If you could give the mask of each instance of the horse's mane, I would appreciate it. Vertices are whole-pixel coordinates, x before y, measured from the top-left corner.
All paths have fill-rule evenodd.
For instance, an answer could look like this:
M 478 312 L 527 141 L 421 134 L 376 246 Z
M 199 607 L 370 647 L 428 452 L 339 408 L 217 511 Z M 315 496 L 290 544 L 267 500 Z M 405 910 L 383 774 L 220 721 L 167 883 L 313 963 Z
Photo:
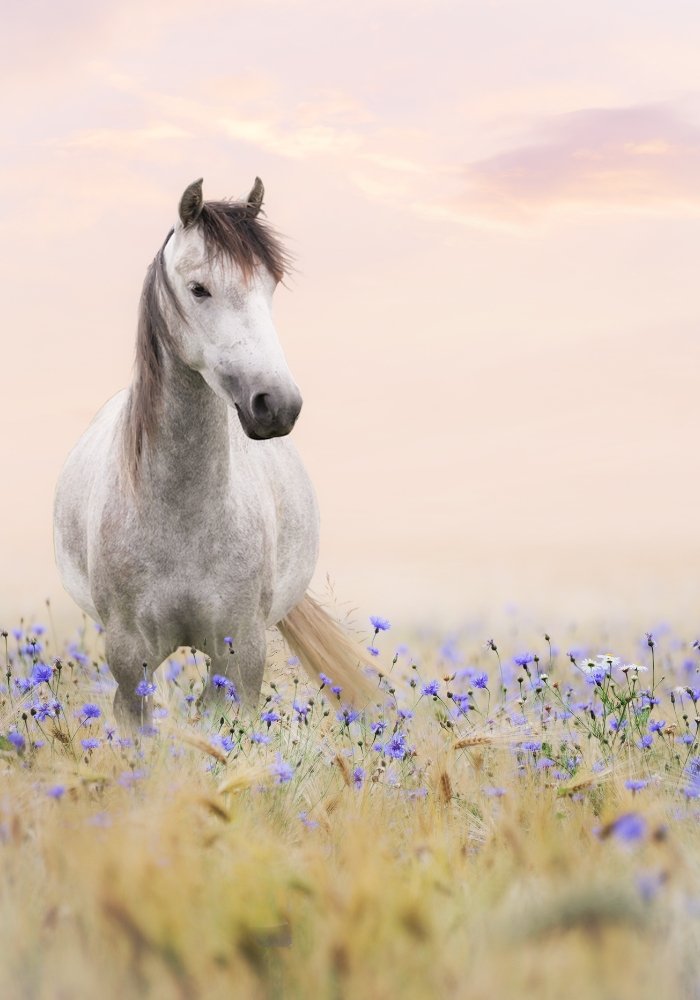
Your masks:
M 176 314 L 183 315 L 180 304 L 168 279 L 164 262 L 164 249 L 173 233 L 172 229 L 147 270 L 139 305 L 134 374 L 123 417 L 124 462 L 130 479 L 135 483 L 146 443 L 155 439 L 161 405 L 165 355 L 173 352 L 173 341 L 163 309 L 163 299 L 167 301 Z M 258 214 L 258 208 L 241 201 L 217 201 L 204 203 L 196 224 L 202 233 L 208 259 L 223 256 L 239 267 L 246 282 L 251 278 L 258 266 L 263 265 L 277 281 L 281 281 L 290 268 L 290 258 L 276 233 Z

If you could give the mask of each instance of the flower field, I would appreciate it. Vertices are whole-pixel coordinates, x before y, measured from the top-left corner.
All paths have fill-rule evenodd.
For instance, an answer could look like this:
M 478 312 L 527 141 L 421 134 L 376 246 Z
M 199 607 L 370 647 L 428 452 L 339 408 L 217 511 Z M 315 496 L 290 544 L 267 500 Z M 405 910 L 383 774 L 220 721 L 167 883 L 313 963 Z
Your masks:
M 694 998 L 700 996 L 700 716 L 700 657 L 692 636 L 662 626 L 651 632 L 620 628 L 617 635 L 579 634 L 566 626 L 548 636 L 526 624 L 512 624 L 503 640 L 475 621 L 448 637 L 430 629 L 397 637 L 389 622 L 376 616 L 366 625 L 375 694 L 369 706 L 347 704 L 331 670 L 312 686 L 272 631 L 268 672 L 256 712 L 244 712 L 229 675 L 209 677 L 206 650 L 182 650 L 157 672 L 155 685 L 141 682 L 145 721 L 139 733 L 120 732 L 110 712 L 115 687 L 103 658 L 101 635 L 89 625 L 64 646 L 38 621 L 3 633 L 0 741 L 0 996 L 10 999 L 241 998 L 387 999 L 392 998 Z M 214 707 L 204 710 L 203 685 L 214 690 Z

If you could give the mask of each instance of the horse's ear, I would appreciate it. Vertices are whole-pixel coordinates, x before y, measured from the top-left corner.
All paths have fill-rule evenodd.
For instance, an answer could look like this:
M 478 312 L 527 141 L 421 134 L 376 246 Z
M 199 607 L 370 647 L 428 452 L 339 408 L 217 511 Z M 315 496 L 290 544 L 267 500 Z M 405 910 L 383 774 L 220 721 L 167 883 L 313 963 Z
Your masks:
M 186 228 L 194 224 L 197 220 L 202 210 L 203 204 L 203 194 L 202 189 L 203 179 L 200 178 L 189 185 L 185 190 L 181 198 L 179 206 L 179 214 L 182 224 Z
M 253 214 L 257 215 L 261 208 L 264 196 L 264 186 L 262 180 L 258 177 L 256 177 L 252 188 L 246 199 L 247 205 L 253 210 Z

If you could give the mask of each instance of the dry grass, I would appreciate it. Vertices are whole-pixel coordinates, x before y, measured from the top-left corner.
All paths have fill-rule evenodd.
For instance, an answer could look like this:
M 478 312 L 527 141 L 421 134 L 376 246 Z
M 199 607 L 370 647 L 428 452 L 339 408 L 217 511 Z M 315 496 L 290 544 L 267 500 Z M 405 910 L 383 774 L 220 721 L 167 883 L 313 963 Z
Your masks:
M 304 700 L 288 668 L 272 667 L 265 690 L 285 717 L 270 726 L 271 744 L 251 744 L 250 734 L 267 728 L 236 717 L 233 703 L 221 708 L 236 745 L 231 752 L 218 741 L 219 715 L 186 724 L 180 699 L 190 680 L 159 684 L 156 701 L 170 712 L 156 722 L 161 731 L 124 747 L 104 735 L 111 694 L 92 652 L 84 665 L 62 666 L 70 707 L 45 729 L 46 743 L 35 750 L 4 744 L 0 772 L 0 997 L 36 1000 L 277 998 L 365 1000 L 612 998 L 698 997 L 700 854 L 696 800 L 679 793 L 683 773 L 670 754 L 614 748 L 603 768 L 598 761 L 606 746 L 581 737 L 581 761 L 566 779 L 516 749 L 526 737 L 504 721 L 511 708 L 484 714 L 478 724 L 450 716 L 451 702 L 422 697 L 405 725 L 411 748 L 401 760 L 372 749 L 370 718 L 387 717 L 386 701 L 417 698 L 405 682 L 415 675 L 399 662 L 374 713 L 347 726 L 335 717 L 336 701 L 316 689 L 308 726 L 288 709 L 293 697 Z M 37 702 L 37 688 L 18 702 L 5 695 L 2 733 L 11 733 L 28 706 Z M 531 738 L 558 742 L 557 727 L 541 709 L 530 717 Z M 433 643 L 419 649 L 423 680 L 445 668 Z M 618 835 L 617 818 L 628 813 L 644 818 L 645 828 L 631 840 Z M 103 715 L 74 734 L 83 702 L 99 703 Z M 465 640 L 470 662 L 486 663 L 488 653 Z M 648 785 L 636 794 L 624 786 L 631 774 L 643 776 Z M 292 767 L 293 777 L 274 771 L 278 755 Z M 98 748 L 82 752 L 84 734 L 100 739 Z M 561 655 L 555 667 L 563 681 L 569 668 Z M 486 692 L 475 690 L 476 705 L 485 706 Z M 65 790 L 57 799 L 46 793 L 57 784 Z

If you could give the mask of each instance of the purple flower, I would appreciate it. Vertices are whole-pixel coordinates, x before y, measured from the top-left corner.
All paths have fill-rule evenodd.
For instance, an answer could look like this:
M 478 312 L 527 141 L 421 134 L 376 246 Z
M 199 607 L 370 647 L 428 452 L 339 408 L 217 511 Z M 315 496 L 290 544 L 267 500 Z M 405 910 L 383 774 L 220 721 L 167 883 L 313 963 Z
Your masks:
M 100 717 L 101 713 L 100 707 L 93 703 L 85 703 L 79 713 L 87 719 L 96 719 Z
M 325 673 L 319 673 L 319 677 L 322 683 L 321 686 L 327 685 L 332 688 L 333 682 Z
M 639 779 L 629 779 L 625 781 L 625 788 L 635 793 L 642 790 L 647 786 L 648 782 L 647 780 Z
M 514 657 L 513 661 L 517 666 L 524 667 L 534 661 L 534 656 L 529 653 L 525 653 Z
M 140 780 L 148 775 L 146 769 L 136 769 L 131 771 L 125 771 L 120 774 L 117 780 L 120 785 L 126 788 L 130 788 Z
M 269 735 L 262 733 L 251 733 L 250 738 L 251 742 L 261 744 L 268 744 L 271 742 L 271 738 Z
M 288 763 L 282 759 L 281 754 L 278 753 L 276 761 L 271 767 L 271 771 L 276 779 L 276 784 L 282 784 L 291 780 L 294 774 L 294 768 Z
M 649 722 L 648 728 L 650 732 L 660 732 L 664 729 L 666 725 L 665 721 L 661 720 L 654 720 Z
M 212 683 L 215 688 L 221 689 L 228 688 L 230 682 L 229 682 L 227 678 L 219 674 L 215 674 L 212 678 Z
M 174 660 L 169 660 L 165 673 L 165 677 L 168 682 L 174 682 L 181 672 L 182 668 L 181 664 Z
M 521 749 L 527 751 L 534 753 L 540 751 L 542 746 L 541 742 L 535 741 L 526 741 L 521 744 Z
M 383 752 L 389 757 L 396 759 L 403 759 L 407 753 L 406 740 L 406 734 L 402 732 L 396 732 L 391 738 L 383 747 Z
M 261 721 L 266 722 L 269 728 L 272 723 L 280 720 L 280 715 L 276 712 L 271 710 L 261 713 Z
M 643 736 L 641 740 L 637 743 L 638 748 L 643 749 L 647 749 L 652 745 L 653 741 L 653 735 L 648 734 Z
M 440 686 L 439 682 L 437 680 L 433 680 L 422 686 L 421 693 L 424 696 L 437 696 Z
M 547 769 L 554 766 L 555 762 L 551 759 L 545 756 L 540 758 L 537 762 L 536 767 L 539 770 L 543 769 Z
M 287 659 L 287 664 L 290 666 L 296 666 L 300 665 L 300 660 L 298 656 L 293 656 Z
M 492 787 L 485 790 L 488 797 L 501 797 L 505 795 L 507 791 L 505 788 L 499 787 Z
M 379 649 L 373 646 L 369 646 L 368 645 L 367 650 L 373 657 L 377 657 L 379 654 Z
M 231 637 L 224 637 L 224 642 L 227 646 L 232 647 L 233 641 Z
M 613 718 L 609 722 L 609 727 L 611 731 L 616 732 L 623 729 L 627 726 L 627 720 L 618 721 L 617 719 Z
M 156 684 L 149 684 L 144 678 L 137 686 L 135 690 L 137 694 L 143 698 L 147 697 L 155 693 L 156 689 Z
M 362 768 L 358 766 L 354 770 L 352 774 L 352 779 L 355 785 L 359 790 L 365 778 L 365 772 Z
M 233 702 L 237 704 L 241 701 L 237 693 L 237 691 L 233 683 L 229 681 L 227 693 L 227 698 Z
M 481 689 L 486 689 L 488 685 L 489 678 L 487 673 L 482 672 L 477 674 L 472 678 L 472 682 L 475 687 Z
M 370 616 L 370 621 L 372 625 L 376 632 L 389 630 L 391 626 L 388 620 L 379 616 Z
M 384 719 L 379 721 L 374 722 L 370 725 L 370 729 L 376 736 L 380 736 L 386 728 L 388 724 Z
M 113 738 L 116 732 L 116 728 L 107 726 L 105 728 L 105 734 L 108 741 L 112 741 Z
M 524 714 L 520 713 L 516 713 L 511 716 L 511 724 L 515 726 L 522 726 L 526 724 L 527 720 Z
M 61 709 L 61 704 L 55 699 L 49 702 L 35 703 L 34 707 L 36 712 L 36 719 L 40 722 L 44 722 L 48 718 L 56 718 Z
M 342 687 L 339 685 L 333 685 L 331 688 L 332 693 L 338 695 L 342 692 Z
M 61 798 L 65 792 L 65 786 L 59 784 L 49 787 L 46 791 L 46 795 L 53 798 L 57 800 Z
M 117 742 L 122 749 L 130 748 L 134 744 L 130 738 L 120 738 Z
M 98 748 L 100 744 L 98 739 L 92 738 L 86 738 L 81 740 L 81 744 L 84 750 L 93 750 Z
M 20 733 L 16 731 L 12 731 L 8 733 L 7 739 L 15 748 L 18 753 L 22 753 L 26 747 L 26 742 L 24 736 Z
M 308 713 L 309 708 L 308 704 L 302 703 L 295 700 L 292 706 L 294 711 L 297 713 L 299 720 L 305 719 Z
M 336 718 L 347 726 L 348 726 L 354 722 L 359 718 L 359 712 L 351 707 L 345 706 L 341 711 L 336 711 Z
M 643 816 L 636 813 L 626 813 L 617 818 L 609 827 L 609 832 L 615 836 L 627 842 L 633 842 L 642 838 L 646 831 L 646 822 Z
M 152 725 L 147 724 L 142 726 L 141 726 L 139 730 L 140 734 L 148 738 L 155 737 L 158 733 L 158 729 Z
M 407 709 L 399 708 L 397 711 L 397 716 L 402 719 L 409 720 L 413 718 L 413 712 Z
M 39 663 L 33 667 L 31 678 L 33 684 L 38 685 L 45 682 L 47 683 L 51 681 L 53 677 L 53 668 L 45 664 Z

